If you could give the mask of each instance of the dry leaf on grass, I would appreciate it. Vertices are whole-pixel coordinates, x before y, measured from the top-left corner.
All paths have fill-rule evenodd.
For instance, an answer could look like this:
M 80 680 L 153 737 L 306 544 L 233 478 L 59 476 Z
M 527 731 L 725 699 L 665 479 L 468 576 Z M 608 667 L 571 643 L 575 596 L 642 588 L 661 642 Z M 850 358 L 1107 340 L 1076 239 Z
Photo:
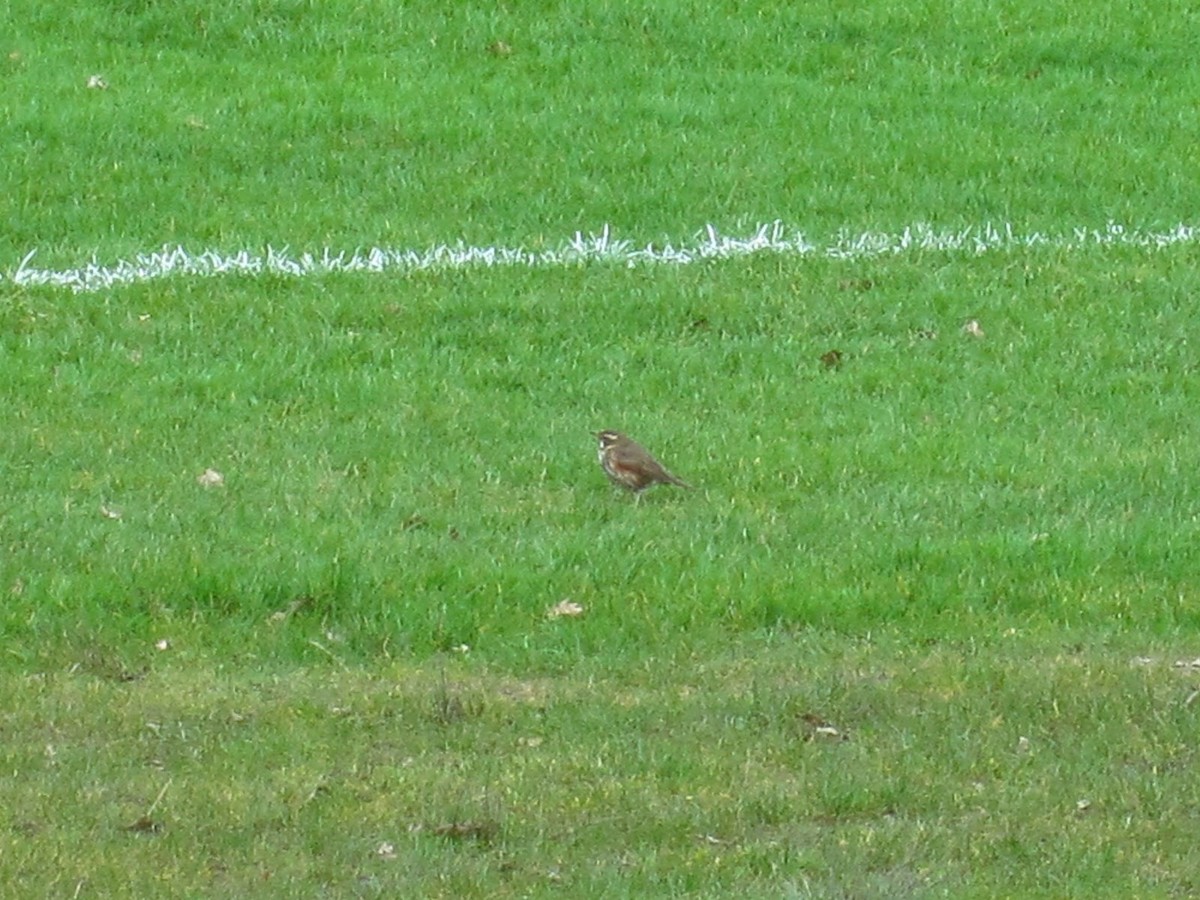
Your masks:
M 224 476 L 218 471 L 212 468 L 206 468 L 197 478 L 197 483 L 203 487 L 207 488 L 223 486 L 225 482 Z
M 874 287 L 874 281 L 870 278 L 861 278 L 844 279 L 838 282 L 838 286 L 840 290 L 868 291 Z
M 164 826 L 147 815 L 140 817 L 132 823 L 123 827 L 124 830 L 136 833 L 147 834 L 159 834 L 162 830 Z
M 821 739 L 848 740 L 849 736 L 838 729 L 818 715 L 811 713 L 804 713 L 800 718 L 805 730 L 805 740 Z
M 841 366 L 843 359 L 843 355 L 841 351 L 836 349 L 832 349 L 821 355 L 820 360 L 824 367 L 828 369 L 835 369 Z
M 481 821 L 466 821 L 446 823 L 432 828 L 432 833 L 440 837 L 458 840 L 472 840 L 486 843 L 491 841 L 496 835 L 499 829 L 495 822 L 483 820 Z
M 302 595 L 294 599 L 284 608 L 273 612 L 268 618 L 268 623 L 273 624 L 278 624 L 285 621 L 291 617 L 296 613 L 312 603 L 312 597 L 306 595 Z
M 569 598 L 565 598 L 557 604 L 547 610 L 546 614 L 547 618 L 554 619 L 560 617 L 576 617 L 582 615 L 584 611 L 584 607 Z

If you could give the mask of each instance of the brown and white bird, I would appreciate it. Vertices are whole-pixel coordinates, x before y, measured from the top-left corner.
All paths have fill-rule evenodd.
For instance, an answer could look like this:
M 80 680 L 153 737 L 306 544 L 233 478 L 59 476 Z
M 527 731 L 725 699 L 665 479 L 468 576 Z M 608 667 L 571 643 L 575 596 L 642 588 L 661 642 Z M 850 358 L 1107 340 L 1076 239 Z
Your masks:
M 640 498 L 641 492 L 655 484 L 671 484 L 690 489 L 689 485 L 666 469 L 649 451 L 622 433 L 611 430 L 603 430 L 594 435 L 598 440 L 598 459 L 605 473 L 614 484 L 632 491 Z

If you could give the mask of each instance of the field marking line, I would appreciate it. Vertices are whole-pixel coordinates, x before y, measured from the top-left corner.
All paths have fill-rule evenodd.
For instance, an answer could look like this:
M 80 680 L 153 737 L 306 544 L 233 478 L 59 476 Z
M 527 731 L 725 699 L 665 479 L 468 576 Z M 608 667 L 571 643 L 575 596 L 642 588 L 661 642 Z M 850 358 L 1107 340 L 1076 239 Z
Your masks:
M 803 233 L 775 220 L 741 236 L 725 235 L 709 224 L 688 243 L 644 244 L 614 237 L 608 225 L 592 235 L 579 232 L 553 249 L 530 250 L 520 246 L 473 246 L 462 243 L 436 245 L 423 250 L 372 247 L 351 252 L 326 249 L 296 255 L 268 246 L 264 254 L 246 249 L 229 254 L 214 250 L 190 251 L 179 245 L 106 264 L 96 262 L 60 270 L 38 268 L 32 264 L 37 250 L 30 251 L 13 270 L 0 276 L 20 286 L 51 285 L 82 293 L 175 277 L 216 277 L 226 275 L 276 275 L 300 278 L 342 272 L 400 273 L 433 270 L 517 267 L 549 268 L 600 263 L 633 266 L 650 264 L 676 265 L 765 254 L 812 256 L 849 261 L 920 252 L 965 253 L 975 255 L 1040 247 L 1071 250 L 1116 246 L 1156 249 L 1200 242 L 1200 227 L 1183 224 L 1161 231 L 1132 228 L 1110 222 L 1101 228 L 1077 227 L 1055 234 L 1019 231 L 1010 224 L 941 229 L 918 223 L 895 232 L 868 231 L 856 234 L 844 230 L 825 241 L 811 241 Z

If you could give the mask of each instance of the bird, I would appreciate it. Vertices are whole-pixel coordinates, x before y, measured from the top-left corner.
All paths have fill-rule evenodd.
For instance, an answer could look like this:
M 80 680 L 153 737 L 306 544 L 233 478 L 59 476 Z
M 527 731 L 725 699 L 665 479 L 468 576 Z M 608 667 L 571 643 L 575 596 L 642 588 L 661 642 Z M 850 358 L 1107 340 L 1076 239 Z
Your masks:
M 691 486 L 670 472 L 646 449 L 623 433 L 611 429 L 593 433 L 598 441 L 598 459 L 605 473 L 614 484 L 632 491 L 639 499 L 644 490 L 656 484 L 671 484 L 691 490 Z

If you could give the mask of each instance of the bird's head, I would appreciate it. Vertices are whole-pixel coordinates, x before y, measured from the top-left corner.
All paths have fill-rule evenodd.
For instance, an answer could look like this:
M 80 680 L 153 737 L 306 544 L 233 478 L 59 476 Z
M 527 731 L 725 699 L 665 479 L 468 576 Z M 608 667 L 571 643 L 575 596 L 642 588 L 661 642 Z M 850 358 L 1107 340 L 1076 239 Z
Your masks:
M 605 430 L 593 434 L 598 439 L 600 450 L 606 449 L 620 442 L 626 438 L 619 432 L 611 430 Z

